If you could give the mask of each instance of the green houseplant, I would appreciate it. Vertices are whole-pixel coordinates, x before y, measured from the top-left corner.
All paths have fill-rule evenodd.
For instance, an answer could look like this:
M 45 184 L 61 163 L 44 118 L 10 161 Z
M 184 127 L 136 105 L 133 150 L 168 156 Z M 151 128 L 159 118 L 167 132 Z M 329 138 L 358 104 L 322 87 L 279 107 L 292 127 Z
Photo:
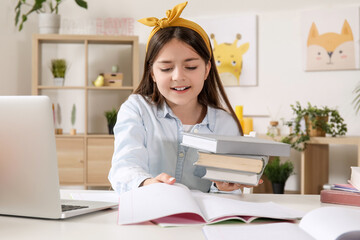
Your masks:
M 295 115 L 294 121 L 286 123 L 288 126 L 293 128 L 292 132 L 281 140 L 282 142 L 290 144 L 292 148 L 301 151 L 305 150 L 306 146 L 305 142 L 311 139 L 310 137 L 316 136 L 320 136 L 324 137 L 326 134 L 330 134 L 333 137 L 338 136 L 345 135 L 347 131 L 347 126 L 344 122 L 344 120 L 336 109 L 331 109 L 327 107 L 320 107 L 314 106 L 308 103 L 307 107 L 302 107 L 299 102 L 296 102 L 296 105 L 290 105 Z M 303 119 L 305 123 L 305 131 L 302 127 L 302 123 Z
M 274 193 L 284 193 L 284 189 L 285 183 L 290 176 L 292 173 L 293 175 L 294 168 L 293 163 L 289 161 L 285 161 L 284 163 L 281 163 L 279 157 L 275 157 L 273 160 L 268 163 L 264 170 L 264 175 L 271 181 Z
M 118 111 L 114 108 L 113 109 L 109 111 L 105 111 L 104 116 L 105 114 L 106 120 L 107 118 L 108 128 L 109 134 L 114 134 L 113 129 L 116 123 L 117 119 L 117 115 Z
M 18 2 L 15 8 L 15 26 L 19 26 L 18 30 L 20 31 L 23 29 L 23 25 L 27 20 L 29 15 L 34 12 L 38 13 L 44 13 L 48 12 L 49 13 L 58 14 L 58 10 L 59 6 L 63 1 L 64 0 L 33 0 L 29 1 L 25 0 L 18 0 Z M 76 4 L 81 7 L 85 9 L 87 9 L 87 2 L 83 0 L 75 0 Z M 24 8 L 28 10 L 24 12 Z
M 67 68 L 67 63 L 65 59 L 52 59 L 51 61 L 51 65 L 50 69 L 54 78 L 55 85 L 58 86 L 62 86 L 63 84 Z

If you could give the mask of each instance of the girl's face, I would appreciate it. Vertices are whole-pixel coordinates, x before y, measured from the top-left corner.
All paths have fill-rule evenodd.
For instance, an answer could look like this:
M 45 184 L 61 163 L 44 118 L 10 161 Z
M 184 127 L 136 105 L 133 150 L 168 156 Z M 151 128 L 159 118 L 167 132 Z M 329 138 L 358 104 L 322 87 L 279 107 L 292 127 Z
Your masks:
M 203 87 L 205 79 L 207 78 L 211 66 L 210 62 L 206 63 L 204 61 L 200 56 L 192 47 L 185 43 L 176 39 L 173 39 L 164 45 L 155 59 L 152 69 L 152 76 L 155 83 L 156 81 L 157 88 L 164 97 L 171 108 L 176 106 L 191 107 L 197 106 L 198 103 L 197 98 Z

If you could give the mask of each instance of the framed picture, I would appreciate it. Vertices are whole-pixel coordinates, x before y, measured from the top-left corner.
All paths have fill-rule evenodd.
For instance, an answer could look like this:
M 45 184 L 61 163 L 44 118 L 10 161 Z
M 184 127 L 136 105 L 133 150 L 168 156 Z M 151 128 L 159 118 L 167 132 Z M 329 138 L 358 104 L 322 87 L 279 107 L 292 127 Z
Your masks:
M 302 12 L 301 25 L 302 23 L 302 44 L 304 56 L 304 70 L 309 71 L 334 70 L 344 70 L 359 69 L 359 7 L 351 7 L 347 8 L 343 8 L 316 10 Z
M 224 17 L 202 18 L 193 19 L 209 34 L 214 53 L 214 56 L 219 74 L 224 86 L 257 86 L 257 15 L 245 15 L 243 16 Z

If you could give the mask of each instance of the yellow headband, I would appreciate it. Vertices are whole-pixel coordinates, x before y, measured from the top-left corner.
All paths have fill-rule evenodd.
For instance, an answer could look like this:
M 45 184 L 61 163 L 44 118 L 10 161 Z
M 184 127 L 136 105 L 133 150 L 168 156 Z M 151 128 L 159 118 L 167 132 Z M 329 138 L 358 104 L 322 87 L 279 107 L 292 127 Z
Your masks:
M 188 2 L 184 2 L 175 6 L 172 10 L 167 10 L 166 13 L 167 18 L 158 19 L 154 17 L 140 19 L 139 22 L 145 25 L 152 27 L 154 27 L 149 36 L 148 41 L 146 46 L 146 50 L 147 52 L 148 45 L 150 40 L 154 35 L 156 32 L 163 28 L 179 26 L 181 27 L 185 27 L 193 30 L 199 34 L 203 39 L 210 53 L 211 53 L 210 41 L 208 36 L 207 34 L 203 29 L 203 28 L 194 22 L 187 20 L 183 18 L 179 18 L 183 10 L 186 6 Z

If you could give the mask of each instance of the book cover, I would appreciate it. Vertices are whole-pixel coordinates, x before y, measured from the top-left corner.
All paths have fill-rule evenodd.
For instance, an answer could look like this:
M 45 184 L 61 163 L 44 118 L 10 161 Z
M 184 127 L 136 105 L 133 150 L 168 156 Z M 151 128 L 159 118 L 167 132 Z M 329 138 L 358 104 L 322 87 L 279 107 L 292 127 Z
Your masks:
M 268 157 L 266 156 L 235 155 L 225 154 L 217 154 L 202 152 L 198 152 L 199 159 L 193 164 L 195 165 L 207 167 L 219 168 L 232 170 L 249 172 L 258 174 L 262 172 L 264 167 L 268 161 Z
M 192 191 L 182 184 L 176 184 L 172 185 L 161 183 L 155 183 L 126 192 L 120 195 L 118 213 L 118 224 L 138 224 L 145 223 L 149 221 L 166 226 L 173 226 L 199 224 L 206 224 L 220 222 L 232 219 L 247 223 L 251 222 L 259 218 L 266 218 L 282 220 L 295 220 L 301 218 L 304 214 L 303 212 L 288 208 L 272 202 L 248 202 L 216 196 L 212 194 L 205 193 L 198 191 Z
M 345 191 L 333 190 L 322 190 L 320 193 L 320 201 L 324 203 L 339 204 L 345 205 L 360 206 L 360 193 L 349 192 Z
M 290 156 L 290 145 L 265 139 L 261 139 L 253 137 L 235 136 L 216 135 L 210 134 L 188 133 L 183 133 L 183 137 L 182 144 L 186 146 L 209 152 L 215 153 L 226 154 L 237 154 L 254 155 L 277 156 Z

